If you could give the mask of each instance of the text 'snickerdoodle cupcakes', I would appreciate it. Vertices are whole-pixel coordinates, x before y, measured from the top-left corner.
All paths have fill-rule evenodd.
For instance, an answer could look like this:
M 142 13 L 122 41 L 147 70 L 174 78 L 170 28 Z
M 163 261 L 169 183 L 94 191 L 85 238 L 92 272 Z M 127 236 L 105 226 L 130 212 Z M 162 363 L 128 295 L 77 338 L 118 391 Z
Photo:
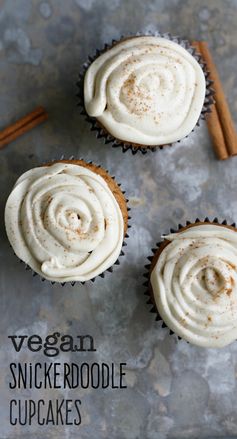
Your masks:
M 82 160 L 60 160 L 27 171 L 18 179 L 7 201 L 5 211 L 5 225 L 9 241 L 16 255 L 43 278 L 55 282 L 69 282 L 93 280 L 98 275 L 102 276 L 106 270 L 112 271 L 113 264 L 118 263 L 128 226 L 128 209 L 125 197 L 118 184 L 104 169 L 91 163 L 87 163 Z
M 139 150 L 145 153 L 148 149 L 153 150 L 178 141 L 190 134 L 198 122 L 200 117 L 204 117 L 205 113 L 210 111 L 210 106 L 213 92 L 210 88 L 211 82 L 208 78 L 208 74 L 200 57 L 188 42 L 167 34 L 162 35 L 151 35 L 135 36 L 122 39 L 118 42 L 114 41 L 111 46 L 106 46 L 104 51 L 98 51 L 95 57 L 89 58 L 89 62 L 84 65 L 84 70 L 79 81 L 79 95 L 82 112 L 92 124 L 92 129 L 97 131 L 97 137 L 104 137 L 106 143 L 111 141 L 114 146 L 122 146 L 123 150 L 131 149 L 134 154 Z
M 221 348 L 237 339 L 237 230 L 234 223 L 230 227 L 225 221 L 220 225 L 216 218 L 213 223 L 207 219 L 203 222 L 197 220 L 196 222 L 180 228 L 177 232 L 173 231 L 153 249 L 153 256 L 148 259 L 152 262 L 146 267 L 148 271 L 145 276 L 149 279 L 145 284 L 148 288 L 147 294 L 151 297 L 148 302 L 153 304 L 152 312 L 157 312 L 157 320 L 162 320 L 169 329 L 180 337 L 193 344 L 203 347 Z

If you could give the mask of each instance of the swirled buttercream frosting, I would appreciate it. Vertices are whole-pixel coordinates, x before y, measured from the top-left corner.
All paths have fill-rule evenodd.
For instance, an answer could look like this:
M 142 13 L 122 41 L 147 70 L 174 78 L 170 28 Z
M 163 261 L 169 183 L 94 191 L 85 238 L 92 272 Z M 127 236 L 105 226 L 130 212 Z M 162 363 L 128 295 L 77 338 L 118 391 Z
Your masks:
M 87 113 L 91 116 L 96 118 L 105 129 L 117 139 L 140 145 L 162 145 L 177 141 L 186 136 L 193 130 L 199 118 L 203 106 L 205 95 L 205 77 L 201 67 L 196 60 L 187 50 L 177 43 L 162 37 L 148 36 L 130 38 L 123 40 L 101 55 L 89 66 L 84 79 L 84 102 Z
M 159 314 L 170 329 L 178 335 L 191 343 L 204 347 L 222 347 L 234 341 L 237 337 L 237 234 L 235 229 L 211 224 L 202 224 L 188 228 L 183 231 L 165 236 L 166 244 L 161 251 L 151 274 L 150 279 L 154 298 Z
M 87 167 L 63 162 L 56 162 L 49 166 L 37 167 L 23 174 L 17 181 L 7 201 L 5 211 L 5 222 L 8 238 L 17 256 L 43 277 L 49 280 L 61 282 L 74 281 L 87 281 L 102 273 L 116 262 L 121 251 L 124 235 L 124 222 L 120 207 L 113 193 L 104 178 Z

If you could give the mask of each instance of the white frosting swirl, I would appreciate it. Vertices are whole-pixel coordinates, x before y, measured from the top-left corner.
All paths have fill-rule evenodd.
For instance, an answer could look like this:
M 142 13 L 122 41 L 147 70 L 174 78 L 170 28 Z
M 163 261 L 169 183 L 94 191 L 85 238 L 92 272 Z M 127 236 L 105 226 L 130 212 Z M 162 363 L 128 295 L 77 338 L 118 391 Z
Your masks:
M 180 45 L 165 38 L 150 36 L 144 36 L 127 39 L 117 44 L 97 58 L 89 67 L 85 75 L 84 88 L 84 99 L 86 111 L 90 116 L 94 117 L 116 138 L 134 143 L 146 145 L 162 145 L 177 141 L 189 134 L 196 124 L 201 112 L 205 96 L 205 76 L 200 66 L 193 56 Z
M 163 249 L 151 274 L 151 282 L 154 298 L 160 315 L 169 328 L 184 339 L 196 345 L 207 347 L 222 347 L 234 341 L 237 337 L 237 234 L 235 230 L 216 225 L 204 224 L 189 228 L 182 232 L 171 234 L 165 237 L 170 243 Z
M 17 256 L 27 264 L 36 272 L 48 280 L 61 282 L 70 281 L 85 281 L 91 279 L 100 274 L 114 264 L 121 251 L 124 235 L 124 222 L 120 208 L 112 192 L 104 179 L 98 174 L 83 166 L 61 162 L 48 166 L 35 168 L 23 174 L 16 183 L 7 201 L 5 212 L 5 221 L 8 238 Z

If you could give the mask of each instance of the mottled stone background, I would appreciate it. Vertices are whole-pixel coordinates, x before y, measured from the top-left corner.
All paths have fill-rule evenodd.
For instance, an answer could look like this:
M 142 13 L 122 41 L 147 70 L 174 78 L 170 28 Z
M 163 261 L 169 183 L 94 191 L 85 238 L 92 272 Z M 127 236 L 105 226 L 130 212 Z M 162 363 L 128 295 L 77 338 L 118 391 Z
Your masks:
M 143 294 L 142 275 L 146 257 L 162 232 L 185 220 L 208 215 L 237 221 L 236 174 L 237 158 L 219 163 L 214 156 L 205 123 L 188 138 L 173 148 L 151 154 L 134 156 L 111 148 L 95 138 L 76 107 L 75 84 L 80 67 L 88 54 L 112 39 L 126 33 L 157 29 L 193 39 L 206 39 L 210 44 L 235 120 L 237 110 L 236 45 L 237 0 L 205 0 L 137 0 L 51 0 L 43 2 L 36 0 L 0 0 L 0 129 L 36 106 L 44 105 L 49 113 L 49 121 L 8 146 L 0 152 L 1 224 L 0 326 L 1 338 L 0 364 L 1 370 L 0 439 L 46 439 L 50 438 L 91 439 L 168 439 L 237 437 L 237 392 L 236 385 L 237 363 L 237 342 L 222 350 L 206 350 L 193 347 L 172 337 L 154 321 L 154 316 L 149 313 Z M 53 158 L 59 158 L 62 154 L 73 155 L 100 163 L 121 181 L 131 201 L 133 223 L 126 253 L 114 273 L 85 286 L 52 286 L 27 272 L 14 256 L 8 244 L 4 229 L 3 212 L 5 201 L 17 177 L 26 170 Z M 6 336 L 10 334 L 38 333 L 43 336 L 56 330 L 76 334 L 91 333 L 95 338 L 97 352 L 92 359 L 127 363 L 127 390 L 120 391 L 56 392 L 8 392 L 9 371 L 8 365 L 12 361 L 44 361 L 44 355 L 24 353 L 14 355 Z M 83 420 L 81 427 L 10 427 L 8 419 L 8 401 L 14 395 L 18 398 L 81 397 Z M 60 356 L 61 361 L 92 360 L 91 354 L 84 355 Z

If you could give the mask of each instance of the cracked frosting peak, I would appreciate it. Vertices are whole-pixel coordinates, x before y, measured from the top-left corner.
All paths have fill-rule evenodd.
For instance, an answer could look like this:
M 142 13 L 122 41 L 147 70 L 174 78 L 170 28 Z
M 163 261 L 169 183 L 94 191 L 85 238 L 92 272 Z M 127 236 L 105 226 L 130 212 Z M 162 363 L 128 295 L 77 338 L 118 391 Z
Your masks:
M 49 280 L 61 282 L 70 281 L 85 281 L 93 278 L 112 266 L 118 258 L 121 250 L 124 236 L 124 223 L 120 208 L 112 192 L 104 179 L 98 174 L 83 166 L 59 162 L 51 165 L 32 169 L 22 175 L 17 181 L 7 201 L 5 212 L 5 222 L 8 238 L 17 256 L 43 277 Z
M 86 111 L 90 116 L 94 117 L 116 138 L 134 143 L 146 145 L 162 145 L 176 141 L 188 135 L 196 124 L 201 112 L 205 96 L 205 76 L 200 66 L 194 57 L 184 48 L 180 45 L 163 37 L 144 36 L 130 38 L 123 40 L 101 55 L 90 65 L 86 73 L 84 83 L 84 99 Z
M 182 338 L 193 344 L 205 347 L 222 347 L 236 340 L 237 336 L 237 234 L 235 230 L 230 228 L 212 224 L 201 224 L 187 229 L 183 231 L 165 236 L 166 240 L 171 241 L 162 249 L 151 275 L 151 282 L 154 298 L 160 315 L 169 328 Z

